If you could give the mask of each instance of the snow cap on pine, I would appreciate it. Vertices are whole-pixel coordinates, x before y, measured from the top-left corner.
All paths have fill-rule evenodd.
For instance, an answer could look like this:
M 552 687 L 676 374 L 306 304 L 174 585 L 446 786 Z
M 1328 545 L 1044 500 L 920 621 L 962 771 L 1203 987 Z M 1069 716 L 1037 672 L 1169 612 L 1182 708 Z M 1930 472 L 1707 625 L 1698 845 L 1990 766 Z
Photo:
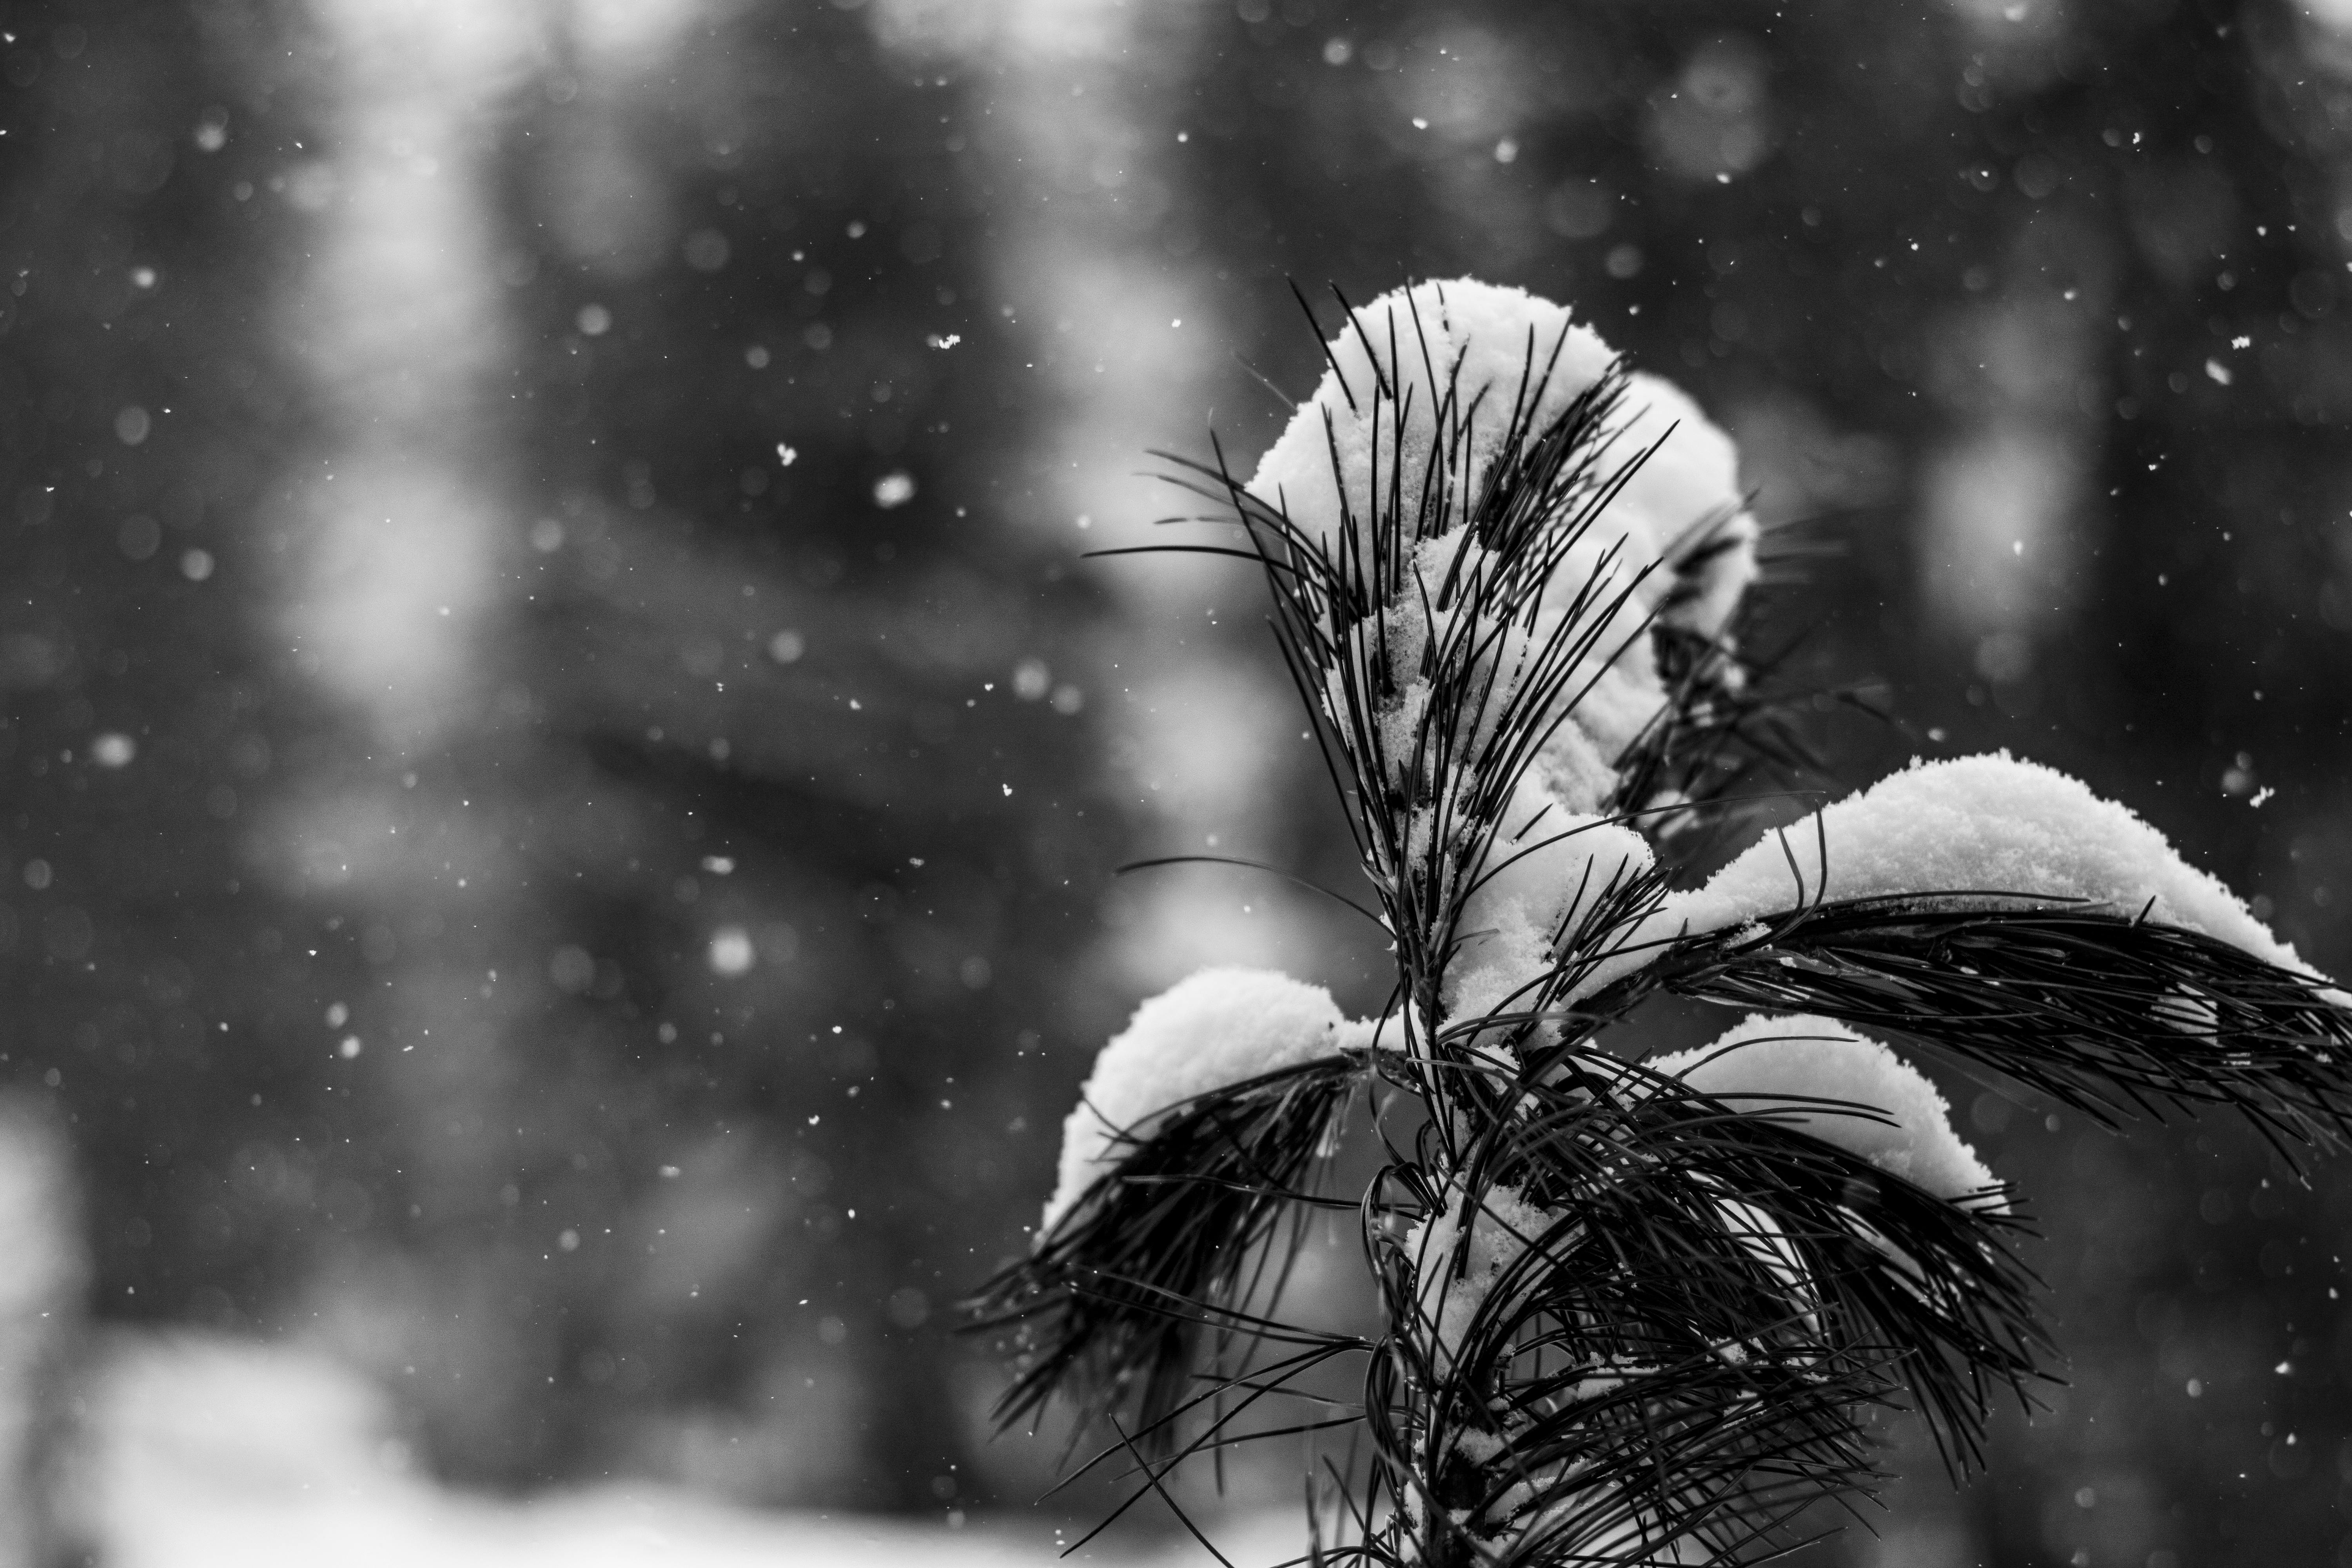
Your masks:
M 1763 1115 L 1869 1161 L 1874 1166 L 1944 1199 L 1963 1198 L 1996 1185 L 1994 1176 L 1952 1127 L 1948 1101 L 1927 1079 L 1885 1046 L 1832 1019 L 1812 1016 L 1777 1016 L 1753 1014 L 1706 1047 L 1653 1059 L 1649 1066 L 1740 1110 Z M 1824 1100 L 1841 1103 L 1816 1107 L 1791 1105 L 1790 1100 Z
M 1247 489 L 1260 500 L 1283 509 L 1297 531 L 1335 549 L 1344 513 L 1362 526 L 1395 501 L 1411 527 L 1423 505 L 1425 475 L 1446 473 L 1443 510 L 1417 531 L 1434 537 L 1459 528 L 1502 452 L 1516 409 L 1522 429 L 1542 430 L 1605 376 L 1618 357 L 1590 327 L 1572 321 L 1570 309 L 1519 289 L 1463 278 L 1398 289 L 1360 308 L 1327 346 L 1332 364 L 1260 463 Z M 1621 589 L 1646 568 L 1655 568 L 1635 591 L 1636 610 L 1717 637 L 1755 574 L 1756 525 L 1738 486 L 1735 447 L 1678 388 L 1651 374 L 1634 373 L 1611 421 L 1602 475 L 1633 466 L 1623 488 L 1596 521 L 1582 554 L 1612 557 Z M 1458 458 L 1441 447 L 1440 408 L 1451 399 L 1450 423 L 1467 424 Z
M 1066 1121 L 1057 1188 L 1045 1207 L 1038 1234 L 1042 1237 L 1129 1149 L 1125 1134 L 1143 1131 L 1153 1116 L 1201 1095 L 1263 1075 L 1371 1044 L 1374 1027 L 1369 1021 L 1348 1022 L 1326 990 L 1273 971 L 1226 967 L 1202 970 L 1140 1005 L 1126 1027 L 1105 1047 L 1082 1090 L 1080 1102 Z

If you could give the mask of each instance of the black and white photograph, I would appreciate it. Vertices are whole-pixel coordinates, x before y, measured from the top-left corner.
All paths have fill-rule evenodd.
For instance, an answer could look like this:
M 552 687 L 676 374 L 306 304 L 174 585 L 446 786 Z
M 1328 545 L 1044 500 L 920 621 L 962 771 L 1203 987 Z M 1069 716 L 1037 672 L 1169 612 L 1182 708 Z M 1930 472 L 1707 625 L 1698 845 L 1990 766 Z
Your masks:
M 0 0 L 0 1568 L 2352 1568 L 2352 0 Z

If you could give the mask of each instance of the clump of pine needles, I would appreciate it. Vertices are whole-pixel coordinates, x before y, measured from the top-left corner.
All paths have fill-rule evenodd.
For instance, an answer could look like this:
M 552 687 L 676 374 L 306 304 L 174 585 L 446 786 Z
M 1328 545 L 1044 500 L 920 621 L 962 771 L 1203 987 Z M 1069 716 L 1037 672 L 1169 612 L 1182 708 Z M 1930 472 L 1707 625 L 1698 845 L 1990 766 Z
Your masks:
M 1549 963 L 1498 1005 L 1450 1015 L 1448 973 L 1482 933 L 1467 917 L 1483 879 L 1511 854 L 1504 817 L 1522 778 L 1611 658 L 1644 579 L 1609 547 L 1604 514 L 1651 451 L 1621 449 L 1622 369 L 1565 400 L 1547 397 L 1560 345 L 1530 340 L 1507 407 L 1433 366 L 1434 406 L 1412 407 L 1402 356 L 1433 354 L 1417 314 L 1349 311 L 1373 374 L 1342 387 L 1377 428 L 1433 432 L 1419 472 L 1395 444 L 1328 533 L 1307 531 L 1213 461 L 1181 474 L 1247 531 L 1285 659 L 1313 724 L 1396 959 L 1395 992 L 1376 1044 L 1203 1094 L 1131 1131 L 1108 1172 L 977 1300 L 982 1323 L 1011 1331 L 1023 1359 L 1000 1415 L 1026 1421 L 1066 1394 L 1147 1498 L 1184 1461 L 1309 1433 L 1326 1457 L 1310 1495 L 1311 1560 L 1376 1567 L 1753 1562 L 1784 1550 L 1879 1481 L 1867 1420 L 1875 1407 L 1917 1410 L 1956 1472 L 1977 1465 L 1997 1397 L 2027 1398 L 2051 1354 L 2011 1242 L 2026 1226 L 2003 1192 L 1939 1198 L 1745 1098 L 1736 1106 L 1623 1058 L 1624 1029 L 1657 996 L 1804 1012 L 1885 1031 L 2109 1121 L 2179 1107 L 2235 1106 L 2282 1144 L 2329 1138 L 2346 1129 L 2352 1022 L 2336 993 L 2210 937 L 2100 909 L 1971 890 L 1827 902 L 1794 886 L 1785 912 L 1732 931 L 1649 938 L 1675 860 L 1592 864 L 1549 939 Z M 1663 844 L 1796 743 L 1730 639 L 1672 623 L 1678 581 L 1632 623 L 1653 643 L 1665 705 L 1621 756 L 1604 819 Z M 1316 1216 L 1354 1219 L 1380 1331 L 1346 1333 L 1285 1320 L 1281 1279 Z M 1342 1190 L 1331 1155 L 1350 1117 L 1381 1142 L 1377 1173 Z M 1714 545 L 1696 518 L 1690 548 L 1649 568 L 1696 583 Z M 1461 529 L 1473 543 L 1433 576 L 1421 542 Z M 1473 466 L 1474 436 L 1500 429 L 1499 456 Z M 1811 1101 L 1802 1110 L 1870 1118 L 1872 1107 Z M 1409 725 L 1395 719 L 1416 682 L 1429 694 Z M 1423 638 L 1391 635 L 1403 614 L 1433 629 Z M 1353 1399 L 1324 1392 L 1345 1366 Z M 1654 948 L 1621 974 L 1629 942 Z

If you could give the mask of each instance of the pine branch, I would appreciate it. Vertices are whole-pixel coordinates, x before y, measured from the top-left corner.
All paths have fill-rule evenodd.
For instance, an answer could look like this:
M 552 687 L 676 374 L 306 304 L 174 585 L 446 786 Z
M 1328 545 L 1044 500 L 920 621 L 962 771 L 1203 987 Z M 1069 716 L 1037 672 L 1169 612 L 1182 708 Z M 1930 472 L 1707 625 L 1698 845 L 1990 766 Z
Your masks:
M 1956 1205 L 1887 1175 L 1855 1155 L 1773 1121 L 1770 1107 L 1738 1109 L 1610 1058 L 1569 1052 L 1521 1082 L 1523 1113 L 1497 1123 L 1465 1162 L 1441 1213 L 1475 1212 L 1501 1238 L 1441 1250 L 1452 1273 L 1433 1288 L 1428 1232 L 1388 1247 L 1381 1273 L 1393 1323 L 1383 1458 L 1399 1472 L 1400 1494 L 1421 1500 L 1415 1529 L 1461 1530 L 1481 1561 L 1540 1563 L 1601 1560 L 1611 1551 L 1662 1552 L 1686 1540 L 1719 1552 L 1780 1542 L 1794 1503 L 1864 1489 L 1874 1478 L 1855 1406 L 1893 1401 L 1906 1387 L 1927 1413 L 1956 1466 L 1976 1460 L 1994 1390 L 2026 1393 L 2042 1348 L 2024 1277 L 2003 1244 L 2021 1225 L 1994 1197 Z M 1482 1279 L 1474 1260 L 1499 1247 L 1509 1261 Z
M 2326 983 L 2277 967 L 2210 936 L 2117 913 L 2048 904 L 1987 910 L 1988 894 L 1830 902 L 1765 921 L 1768 936 L 1696 939 L 1661 956 L 1651 982 L 1678 994 L 1729 1005 L 1808 1011 L 1905 1036 L 1999 1073 L 2111 1124 L 2136 1114 L 2161 1119 L 2166 1110 L 2222 1105 L 2242 1111 L 2276 1142 L 2335 1142 L 2345 1134 L 2352 1104 L 2352 1014 Z
M 967 1302 L 980 1330 L 1012 1330 L 1022 1367 L 995 1410 L 1003 1426 L 1034 1419 L 1057 1394 L 1073 1399 L 1088 1428 L 1127 1409 L 1145 1446 L 1163 1454 L 1175 1444 L 1174 1422 L 1204 1343 L 1222 1354 L 1239 1338 L 1270 1343 L 1280 1328 L 1240 1310 L 1250 1269 L 1297 1201 L 1310 1166 L 1330 1151 L 1333 1127 L 1368 1064 L 1353 1052 L 1236 1084 L 1174 1108 L 1150 1129 L 1128 1131 L 1125 1153 L 1025 1258 L 1001 1272 Z
M 1730 628 L 1757 534 L 1738 493 L 1658 537 L 1643 476 L 1699 418 L 1659 383 L 1638 381 L 1550 306 L 1468 284 L 1424 286 L 1346 317 L 1321 389 L 1246 486 L 1224 462 L 1170 458 L 1177 483 L 1230 513 L 1247 546 L 1154 546 L 1247 557 L 1265 575 L 1275 629 L 1394 951 L 1395 991 L 1373 1044 L 1221 1088 L 1141 1119 L 1110 1168 L 975 1303 L 1023 1352 L 1000 1419 L 1034 1418 L 1058 1394 L 1117 1437 L 1087 1467 L 1129 1457 L 1139 1502 L 1181 1463 L 1247 1444 L 1347 1431 L 1362 1445 L 1328 1471 L 1347 1541 L 1324 1542 L 1325 1509 L 1309 1485 L 1309 1561 L 1374 1567 L 1763 1562 L 1810 1538 L 1820 1504 L 1851 1506 L 1879 1483 L 1869 1412 L 1916 1407 L 1957 1476 L 1979 1466 L 1995 1401 L 2031 1401 L 2051 1352 L 2013 1244 L 2029 1226 L 1952 1133 L 1934 1089 L 1875 1044 L 1817 1019 L 1762 1060 L 1857 1070 L 1906 1108 L 1765 1085 L 1718 1093 L 1609 1053 L 1658 994 L 1863 1025 L 2047 1094 L 2107 1122 L 2207 1106 L 2234 1107 L 2280 1146 L 2352 1136 L 2352 1006 L 2326 983 L 2265 960 L 2267 935 L 2174 860 L 2168 884 L 2254 933 L 2243 945 L 2098 903 L 1960 888 L 1830 900 L 1828 813 L 1814 816 L 1811 868 L 1784 837 L 1796 907 L 1694 933 L 1666 858 L 1731 818 L 1761 773 L 1818 767 L 1780 696 Z M 1287 1267 L 1308 1215 L 1353 1208 L 1385 1331 L 1371 1342 L 1286 1320 Z M 1402 1103 L 1370 1123 L 1388 1162 L 1353 1195 L 1318 1173 L 1360 1085 Z M 1298 1380 L 1353 1355 L 1366 1363 L 1360 1404 L 1310 1395 Z M 1517 310 L 1529 325 L 1508 348 L 1471 342 L 1452 319 Z M 1946 1139 L 1930 1186 L 1905 1178 L 1930 1130 Z M 1295 461 L 1306 439 L 1319 440 L 1332 487 Z M 1275 1400 L 1306 1402 L 1296 1420 L 1264 1414 Z M 1663 428 L 1635 396 L 1664 398 Z

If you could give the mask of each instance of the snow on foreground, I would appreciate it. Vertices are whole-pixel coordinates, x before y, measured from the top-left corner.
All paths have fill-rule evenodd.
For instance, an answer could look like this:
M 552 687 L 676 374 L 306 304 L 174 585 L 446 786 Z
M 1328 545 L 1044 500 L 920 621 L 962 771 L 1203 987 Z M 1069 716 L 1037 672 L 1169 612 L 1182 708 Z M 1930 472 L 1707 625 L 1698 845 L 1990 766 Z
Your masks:
M 2103 800 L 2069 774 L 2000 752 L 1913 765 L 1824 810 L 1817 836 L 1809 821 L 1787 832 L 1787 847 L 1813 899 L 1897 897 L 1936 890 L 2089 900 L 2119 913 L 2210 935 L 2282 968 L 2305 968 L 2219 879 L 2183 862 L 2161 833 L 2119 803 Z M 1794 887 L 1788 855 L 1776 839 L 1751 847 L 1713 879 L 1692 914 L 1710 927 L 1729 924 L 1787 907 Z
M 1139 1005 L 1126 1029 L 1106 1046 L 1066 1123 L 1056 1191 L 1046 1205 L 1038 1232 L 1042 1237 L 1127 1150 L 1120 1135 L 1168 1108 L 1219 1088 L 1371 1043 L 1371 1023 L 1345 1020 L 1328 991 L 1271 971 L 1214 967 L 1196 973 Z
M 2306 975 L 2315 973 L 2219 879 L 2184 861 L 2161 833 L 2121 804 L 2100 798 L 2071 776 L 2003 752 L 1928 763 L 1919 762 L 1749 847 L 1702 887 L 1672 895 L 1583 980 L 1573 994 L 1586 995 L 1644 965 L 1678 935 L 1726 931 L 1819 901 L 1958 894 L 1983 907 L 2014 908 L 2021 899 L 2058 911 L 2071 904 L 2097 913 L 2146 920 L 2213 937 L 2272 965 Z
M 1742 1110 L 1760 1114 L 1866 1159 L 1880 1169 L 1947 1200 L 1960 1198 L 1996 1185 L 1993 1174 L 1951 1126 L 1949 1106 L 1930 1080 L 1884 1045 L 1824 1016 L 1752 1015 L 1707 1047 L 1652 1059 L 1647 1066 Z M 1838 1102 L 1811 1110 L 1795 1103 L 1808 1100 Z M 1869 1116 L 1844 1108 L 1870 1107 Z
M 89 1486 L 99 1560 L 115 1568 L 601 1568 L 655 1563 L 678 1568 L 1008 1568 L 1056 1562 L 1049 1522 L 973 1525 L 958 1532 L 940 1522 L 748 1510 L 659 1487 L 614 1485 L 512 1502 L 460 1495 L 404 1472 L 380 1393 L 356 1373 L 306 1352 L 242 1342 L 177 1338 L 127 1340 L 112 1359 L 89 1405 L 94 1470 Z M 1297 1554 L 1302 1524 L 1287 1511 L 1210 1531 L 1235 1561 L 1278 1561 Z M 1213 1561 L 1190 1541 L 1140 1554 L 1097 1544 L 1072 1561 L 1167 1568 Z
M 1436 538 L 1459 529 L 1507 443 L 1516 411 L 1521 429 L 1544 429 L 1608 374 L 1619 356 L 1568 307 L 1514 288 L 1462 277 L 1390 291 L 1362 309 L 1325 344 L 1329 368 L 1259 463 L 1247 488 L 1264 502 L 1280 507 L 1297 529 L 1333 551 L 1346 514 L 1364 528 L 1393 500 L 1407 519 L 1419 518 L 1434 450 L 1463 427 L 1458 466 L 1444 513 L 1428 517 L 1420 537 Z M 1738 479 L 1736 447 L 1682 390 L 1654 374 L 1635 371 L 1606 424 L 1600 471 L 1624 482 L 1558 579 L 1567 593 L 1580 586 L 1580 571 L 1611 560 L 1619 586 L 1633 588 L 1632 619 L 1647 611 L 1708 635 L 1718 634 L 1758 571 L 1754 547 L 1758 531 Z

